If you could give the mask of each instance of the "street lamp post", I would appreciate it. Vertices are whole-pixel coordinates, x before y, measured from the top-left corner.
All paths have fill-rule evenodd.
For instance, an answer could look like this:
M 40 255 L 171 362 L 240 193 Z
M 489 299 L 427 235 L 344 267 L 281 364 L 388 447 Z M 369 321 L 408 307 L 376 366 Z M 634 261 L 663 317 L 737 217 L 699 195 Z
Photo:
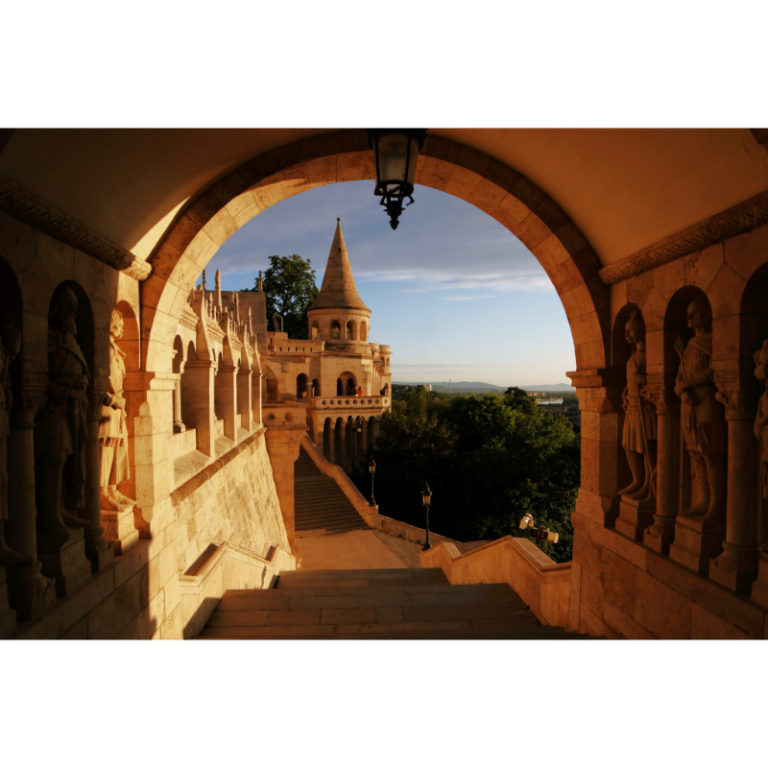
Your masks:
M 424 552 L 430 548 L 429 537 L 429 511 L 431 502 L 432 493 L 427 481 L 421 493 L 422 497 L 422 501 L 425 511 L 425 542 L 423 548 Z
M 376 506 L 376 503 L 374 495 L 374 480 L 376 468 L 376 464 L 375 460 L 372 455 L 368 464 L 368 469 L 371 479 L 371 497 L 370 506 Z
M 529 527 L 535 536 L 538 546 L 543 549 L 543 543 L 549 543 L 556 544 L 559 540 L 559 533 L 552 531 L 547 527 L 541 526 L 538 527 L 534 525 L 534 519 L 530 513 L 526 513 L 521 519 L 519 525 L 520 529 L 524 530 Z

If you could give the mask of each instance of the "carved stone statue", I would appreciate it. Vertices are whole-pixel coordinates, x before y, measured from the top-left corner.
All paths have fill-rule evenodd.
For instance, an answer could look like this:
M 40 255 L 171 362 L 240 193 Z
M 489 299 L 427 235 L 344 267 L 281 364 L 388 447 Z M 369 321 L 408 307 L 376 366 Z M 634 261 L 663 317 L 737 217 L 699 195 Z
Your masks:
M 699 503 L 682 513 L 686 517 L 703 517 L 704 521 L 710 523 L 719 522 L 723 515 L 725 488 L 725 473 L 724 456 L 727 444 L 726 427 L 721 405 L 717 402 L 713 371 L 711 367 L 712 342 L 710 309 L 706 299 L 700 296 L 687 307 L 687 323 L 694 331 L 694 336 L 685 344 L 678 338 L 674 346 L 681 358 L 674 391 L 682 399 L 681 418 L 685 446 L 689 454 L 699 491 Z
M 760 470 L 759 474 L 763 513 L 761 517 L 761 550 L 768 550 L 768 498 L 768 338 L 763 343 L 761 349 L 754 352 L 754 361 L 756 365 L 754 375 L 766 388 L 759 400 L 754 426 L 754 432 L 760 447 Z
M 8 519 L 8 485 L 7 462 L 7 439 L 10 432 L 9 419 L 12 403 L 10 380 L 10 366 L 20 351 L 21 341 L 20 333 L 14 327 L 6 326 L 0 329 L 0 565 L 27 565 L 33 563 L 33 558 L 18 552 L 8 547 L 5 542 L 5 523 Z
M 48 352 L 48 385 L 45 403 L 36 418 L 35 435 L 36 492 L 41 549 L 56 549 L 70 538 L 67 526 L 84 527 L 88 522 L 77 512 L 85 508 L 86 462 L 86 428 L 87 394 L 90 378 L 89 370 L 85 358 L 76 338 L 76 315 L 79 301 L 71 289 L 65 288 L 54 298 L 49 315 Z
M 622 437 L 622 446 L 625 451 L 632 478 L 632 482 L 618 493 L 639 500 L 648 499 L 653 493 L 653 469 L 655 457 L 656 427 L 655 413 L 650 403 L 642 397 L 646 378 L 646 358 L 644 334 L 640 315 L 634 310 L 627 320 L 625 328 L 625 339 L 633 347 L 626 365 L 626 378 L 627 382 L 623 395 L 623 406 L 625 414 Z
M 118 491 L 117 485 L 129 476 L 128 448 L 127 444 L 128 440 L 123 383 L 125 375 L 125 353 L 119 348 L 117 341 L 122 337 L 124 325 L 122 316 L 118 310 L 114 309 L 111 316 L 110 327 L 110 362 L 109 385 L 101 410 L 98 435 L 101 452 L 101 470 L 100 475 L 101 509 L 113 511 L 125 506 L 132 505 L 136 502 Z

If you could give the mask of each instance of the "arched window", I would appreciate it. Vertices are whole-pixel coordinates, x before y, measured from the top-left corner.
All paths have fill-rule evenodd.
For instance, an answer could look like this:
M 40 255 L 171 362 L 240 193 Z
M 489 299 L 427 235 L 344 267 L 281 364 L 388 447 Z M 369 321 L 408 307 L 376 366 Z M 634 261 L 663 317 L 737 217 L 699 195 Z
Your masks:
M 306 398 L 308 395 L 308 376 L 304 373 L 302 373 L 297 376 L 296 385 L 296 395 L 299 400 Z
M 363 320 L 360 325 L 360 340 L 363 341 L 367 341 L 367 325 Z
M 333 320 L 331 323 L 331 330 L 330 335 L 331 339 L 336 340 L 341 339 L 341 323 L 337 320 Z

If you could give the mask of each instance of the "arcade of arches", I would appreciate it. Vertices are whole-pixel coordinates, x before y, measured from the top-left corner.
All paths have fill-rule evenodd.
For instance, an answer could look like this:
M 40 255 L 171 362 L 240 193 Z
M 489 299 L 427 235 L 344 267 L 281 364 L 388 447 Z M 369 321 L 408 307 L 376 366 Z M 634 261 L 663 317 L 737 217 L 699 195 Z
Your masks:
M 259 293 L 247 299 L 194 283 L 223 241 L 255 215 L 281 199 L 322 184 L 373 178 L 373 160 L 363 130 L 122 131 L 0 131 L 0 373 L 0 637 L 186 637 L 200 629 L 204 605 L 228 588 L 266 586 L 275 572 L 296 567 L 292 527 L 293 464 L 307 435 L 330 460 L 349 465 L 373 442 L 389 379 L 389 348 L 371 342 L 370 317 L 341 258 L 310 314 L 310 340 L 293 340 L 260 322 Z M 581 484 L 573 520 L 575 536 L 564 622 L 570 629 L 599 636 L 643 638 L 764 638 L 768 623 L 768 137 L 759 130 L 439 130 L 429 131 L 417 165 L 416 182 L 459 196 L 498 219 L 536 255 L 558 291 L 572 330 L 578 370 L 569 373 L 579 395 L 582 429 Z

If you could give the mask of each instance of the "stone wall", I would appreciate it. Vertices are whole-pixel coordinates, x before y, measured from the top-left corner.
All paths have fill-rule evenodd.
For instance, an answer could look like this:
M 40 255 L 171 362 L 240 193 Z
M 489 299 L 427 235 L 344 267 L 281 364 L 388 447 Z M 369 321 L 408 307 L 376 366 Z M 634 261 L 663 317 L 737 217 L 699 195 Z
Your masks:
M 612 347 L 609 367 L 579 370 L 572 375 L 582 410 L 582 484 L 574 513 L 573 585 L 569 627 L 578 631 L 611 637 L 648 638 L 768 638 L 768 494 L 766 481 L 768 428 L 760 413 L 766 398 L 765 342 L 768 338 L 768 226 L 729 236 L 734 227 L 742 227 L 739 209 L 716 216 L 710 226 L 666 244 L 653 258 L 628 263 L 622 272 L 603 271 L 611 287 Z M 685 358 L 690 345 L 696 356 Z
M 179 525 L 180 559 L 182 570 L 187 570 L 211 543 L 220 544 L 226 541 L 233 545 L 265 557 L 271 547 L 278 546 L 289 549 L 287 536 L 280 509 L 271 465 L 266 449 L 264 430 L 259 430 L 174 491 L 170 497 L 175 517 Z

